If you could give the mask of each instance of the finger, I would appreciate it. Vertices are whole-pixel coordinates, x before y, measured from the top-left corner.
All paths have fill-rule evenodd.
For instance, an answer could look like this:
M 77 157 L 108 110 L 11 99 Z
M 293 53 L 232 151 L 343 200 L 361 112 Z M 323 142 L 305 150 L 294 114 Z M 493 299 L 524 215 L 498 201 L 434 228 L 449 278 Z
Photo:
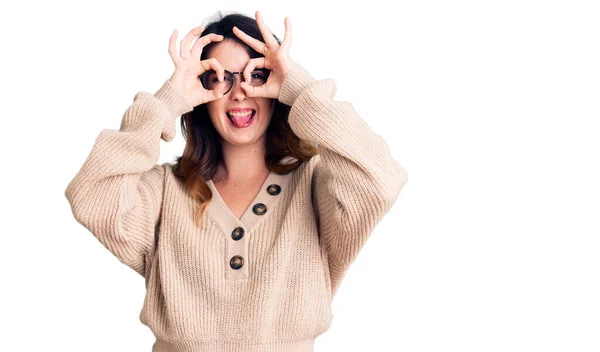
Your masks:
M 175 29 L 172 34 L 169 40 L 169 44 L 168 51 L 172 59 L 175 64 L 178 64 L 181 59 L 178 54 L 177 52 L 176 45 L 177 33 L 177 29 Z
M 251 76 L 252 72 L 257 68 L 264 68 L 265 66 L 265 60 L 264 56 L 259 58 L 250 59 L 243 73 L 243 74 L 245 82 L 251 82 L 252 77 Z
M 253 59 L 251 59 L 246 66 L 246 67 L 243 72 L 244 82 L 248 83 L 251 82 L 251 74 L 254 70 L 256 66 L 255 60 Z
M 223 94 L 214 90 L 206 90 L 202 92 L 201 97 L 201 104 L 203 104 L 222 98 Z
M 242 87 L 246 93 L 247 97 L 266 97 L 266 91 L 267 93 L 266 87 L 267 85 L 265 84 L 261 86 L 253 86 L 249 84 L 246 82 L 242 82 Z
M 209 44 L 209 43 L 214 42 L 222 41 L 224 38 L 224 36 L 219 34 L 211 33 L 197 39 L 193 45 L 191 51 L 191 55 L 192 57 L 200 59 L 201 54 L 204 47 Z
M 289 50 L 289 49 L 291 45 L 292 38 L 292 34 L 291 21 L 289 17 L 285 17 L 284 22 L 285 27 L 285 31 L 284 38 L 281 45 L 282 49 Z
M 256 39 L 248 35 L 238 28 L 234 26 L 233 29 L 235 35 L 237 36 L 256 51 L 262 54 L 263 52 L 263 47 L 266 45 L 261 41 Z
M 255 92 L 255 88 L 257 87 L 249 85 L 247 82 L 241 82 L 241 86 L 242 88 L 245 92 L 247 97 L 256 97 Z
M 223 97 L 223 93 L 222 91 L 218 91 L 215 89 L 211 90 L 209 90 L 208 93 L 209 96 L 207 102 L 219 99 Z
M 268 28 L 265 23 L 261 12 L 257 10 L 256 13 L 256 20 L 259 28 L 263 36 L 263 38 L 269 47 L 274 48 L 279 46 L 279 44 L 271 32 Z M 263 51 L 258 51 L 261 52 Z
M 202 70 L 197 74 L 201 74 L 212 69 L 213 70 L 217 73 L 219 79 L 222 83 L 224 80 L 224 67 L 215 59 L 217 58 L 212 58 L 201 61 L 200 62 Z
M 214 89 L 208 90 L 204 89 L 204 96 L 206 97 L 204 101 L 205 103 L 222 98 L 224 95 L 225 85 L 217 85 Z M 223 82 L 223 68 L 220 64 L 216 59 L 213 58 L 202 61 L 202 64 L 207 65 L 205 66 L 209 68 L 207 70 L 212 68 L 217 72 L 222 71 L 218 75 L 220 81 Z
M 205 27 L 206 26 L 202 25 L 192 29 L 184 38 L 181 42 L 180 45 L 180 55 L 182 59 L 189 57 L 190 53 L 190 44 L 191 42 L 194 38 L 199 36 L 205 28 Z

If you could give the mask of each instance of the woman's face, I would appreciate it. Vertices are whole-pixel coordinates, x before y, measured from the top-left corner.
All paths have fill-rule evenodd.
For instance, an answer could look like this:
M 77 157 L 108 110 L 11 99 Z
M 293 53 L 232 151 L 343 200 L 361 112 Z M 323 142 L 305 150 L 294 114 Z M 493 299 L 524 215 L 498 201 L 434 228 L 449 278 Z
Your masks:
M 263 139 L 272 116 L 275 100 L 270 98 L 261 98 L 257 97 L 251 98 L 247 97 L 240 84 L 244 76 L 240 74 L 235 74 L 235 83 L 229 92 L 221 98 L 207 103 L 207 107 L 210 118 L 215 128 L 220 135 L 223 143 L 227 143 L 238 146 L 252 144 Z M 209 57 L 214 58 L 222 65 L 224 69 L 233 72 L 243 72 L 250 58 L 246 51 L 237 43 L 231 40 L 224 40 L 216 45 Z M 255 114 L 250 125 L 246 127 L 237 127 L 229 118 L 227 114 L 228 110 L 237 108 L 247 108 L 255 110 Z M 247 119 L 242 116 L 237 119 L 242 123 Z

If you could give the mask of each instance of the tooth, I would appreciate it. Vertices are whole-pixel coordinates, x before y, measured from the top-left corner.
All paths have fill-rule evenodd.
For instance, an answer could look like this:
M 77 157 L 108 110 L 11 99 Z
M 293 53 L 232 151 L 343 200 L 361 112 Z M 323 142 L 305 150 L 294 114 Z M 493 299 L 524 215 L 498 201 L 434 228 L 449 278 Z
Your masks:
M 230 115 L 235 116 L 248 116 L 252 114 L 253 114 L 253 110 L 251 110 L 247 112 L 226 112 Z

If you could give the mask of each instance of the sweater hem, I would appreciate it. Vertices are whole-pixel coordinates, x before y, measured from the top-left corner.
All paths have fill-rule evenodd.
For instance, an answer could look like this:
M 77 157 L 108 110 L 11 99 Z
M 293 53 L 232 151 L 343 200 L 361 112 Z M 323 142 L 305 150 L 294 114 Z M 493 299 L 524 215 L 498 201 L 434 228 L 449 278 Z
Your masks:
M 237 342 L 212 340 L 204 341 L 174 342 L 170 342 L 157 338 L 152 348 L 152 352 L 190 352 L 215 351 L 258 352 L 269 352 L 273 351 L 284 352 L 314 352 L 314 346 L 315 338 L 311 338 L 297 341 L 280 341 L 260 343 Z

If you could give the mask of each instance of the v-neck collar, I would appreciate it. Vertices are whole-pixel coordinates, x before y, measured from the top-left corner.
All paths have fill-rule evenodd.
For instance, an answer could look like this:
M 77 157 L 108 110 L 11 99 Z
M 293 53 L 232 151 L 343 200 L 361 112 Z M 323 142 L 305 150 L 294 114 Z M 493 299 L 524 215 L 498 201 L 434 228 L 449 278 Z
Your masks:
M 282 175 L 270 171 L 267 177 L 261 186 L 259 191 L 243 214 L 240 219 L 235 216 L 226 204 L 217 189 L 212 180 L 206 182 L 213 193 L 213 197 L 206 206 L 206 210 L 208 214 L 217 224 L 223 231 L 227 235 L 231 234 L 234 229 L 241 227 L 246 233 L 250 233 L 258 223 L 269 216 L 273 211 L 279 199 L 286 194 L 288 185 L 293 172 Z M 261 203 L 266 211 L 262 216 L 258 210 L 255 214 L 254 207 Z M 272 192 L 278 188 L 280 193 Z M 271 192 L 268 191 L 271 186 Z

